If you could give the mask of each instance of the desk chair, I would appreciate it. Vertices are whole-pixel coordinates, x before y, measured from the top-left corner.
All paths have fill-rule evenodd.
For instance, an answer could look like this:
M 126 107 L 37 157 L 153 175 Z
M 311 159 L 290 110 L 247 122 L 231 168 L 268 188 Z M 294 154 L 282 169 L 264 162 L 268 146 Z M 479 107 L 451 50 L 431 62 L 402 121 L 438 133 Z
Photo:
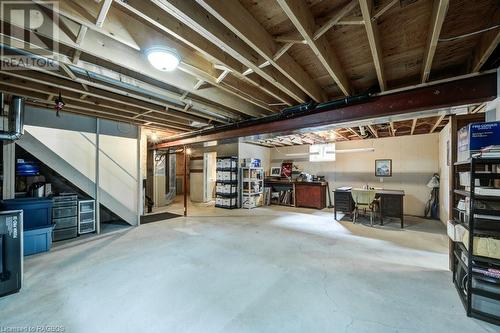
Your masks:
M 359 209 L 370 209 L 370 225 L 373 226 L 374 208 L 373 202 L 374 202 L 376 194 L 376 190 L 352 189 L 351 192 L 352 197 L 355 204 L 353 218 L 353 223 L 356 223 L 357 218 L 359 214 Z

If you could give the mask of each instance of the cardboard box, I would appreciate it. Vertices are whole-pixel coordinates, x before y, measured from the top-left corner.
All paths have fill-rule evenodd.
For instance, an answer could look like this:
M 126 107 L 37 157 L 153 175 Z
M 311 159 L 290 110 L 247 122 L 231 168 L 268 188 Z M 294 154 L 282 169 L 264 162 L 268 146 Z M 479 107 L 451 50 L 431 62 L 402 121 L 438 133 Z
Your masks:
M 492 145 L 496 145 L 500 144 L 500 121 L 494 121 L 496 122 L 473 123 L 461 128 L 458 133 L 457 148 L 457 161 L 464 161 L 470 158 L 474 154 L 478 153 L 483 148 Z

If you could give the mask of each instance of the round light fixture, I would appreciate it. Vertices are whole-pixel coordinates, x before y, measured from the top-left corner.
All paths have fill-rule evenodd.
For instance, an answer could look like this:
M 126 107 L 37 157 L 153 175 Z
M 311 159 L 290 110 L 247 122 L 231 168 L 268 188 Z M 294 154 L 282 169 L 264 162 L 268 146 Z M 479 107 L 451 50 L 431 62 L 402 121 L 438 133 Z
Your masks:
M 177 68 L 181 60 L 179 55 L 175 49 L 164 47 L 155 47 L 146 51 L 147 57 L 152 66 L 161 71 L 171 71 Z

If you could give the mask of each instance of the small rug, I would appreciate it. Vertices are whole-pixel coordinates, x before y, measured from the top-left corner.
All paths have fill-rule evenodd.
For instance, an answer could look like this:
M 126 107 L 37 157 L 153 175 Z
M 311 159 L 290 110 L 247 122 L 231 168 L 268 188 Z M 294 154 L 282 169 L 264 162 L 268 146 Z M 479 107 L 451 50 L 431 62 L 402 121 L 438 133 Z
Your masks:
M 165 212 L 163 213 L 159 213 L 141 216 L 141 224 L 145 224 L 155 222 L 161 221 L 178 217 L 181 217 L 181 215 Z

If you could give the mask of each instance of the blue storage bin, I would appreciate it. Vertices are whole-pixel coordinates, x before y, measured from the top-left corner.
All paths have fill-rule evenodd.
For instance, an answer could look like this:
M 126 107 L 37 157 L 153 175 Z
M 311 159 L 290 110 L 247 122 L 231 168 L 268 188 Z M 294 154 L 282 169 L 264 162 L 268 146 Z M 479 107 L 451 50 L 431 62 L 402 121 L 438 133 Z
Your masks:
M 50 226 L 29 230 L 23 232 L 23 242 L 24 256 L 27 256 L 35 254 L 49 251 L 51 247 L 52 241 L 52 233 L 53 227 L 51 224 Z
M 2 210 L 23 210 L 24 229 L 25 231 L 42 227 L 46 227 L 52 225 L 52 207 L 53 203 L 52 199 L 42 198 L 21 198 L 17 199 L 4 200 L 2 203 Z

